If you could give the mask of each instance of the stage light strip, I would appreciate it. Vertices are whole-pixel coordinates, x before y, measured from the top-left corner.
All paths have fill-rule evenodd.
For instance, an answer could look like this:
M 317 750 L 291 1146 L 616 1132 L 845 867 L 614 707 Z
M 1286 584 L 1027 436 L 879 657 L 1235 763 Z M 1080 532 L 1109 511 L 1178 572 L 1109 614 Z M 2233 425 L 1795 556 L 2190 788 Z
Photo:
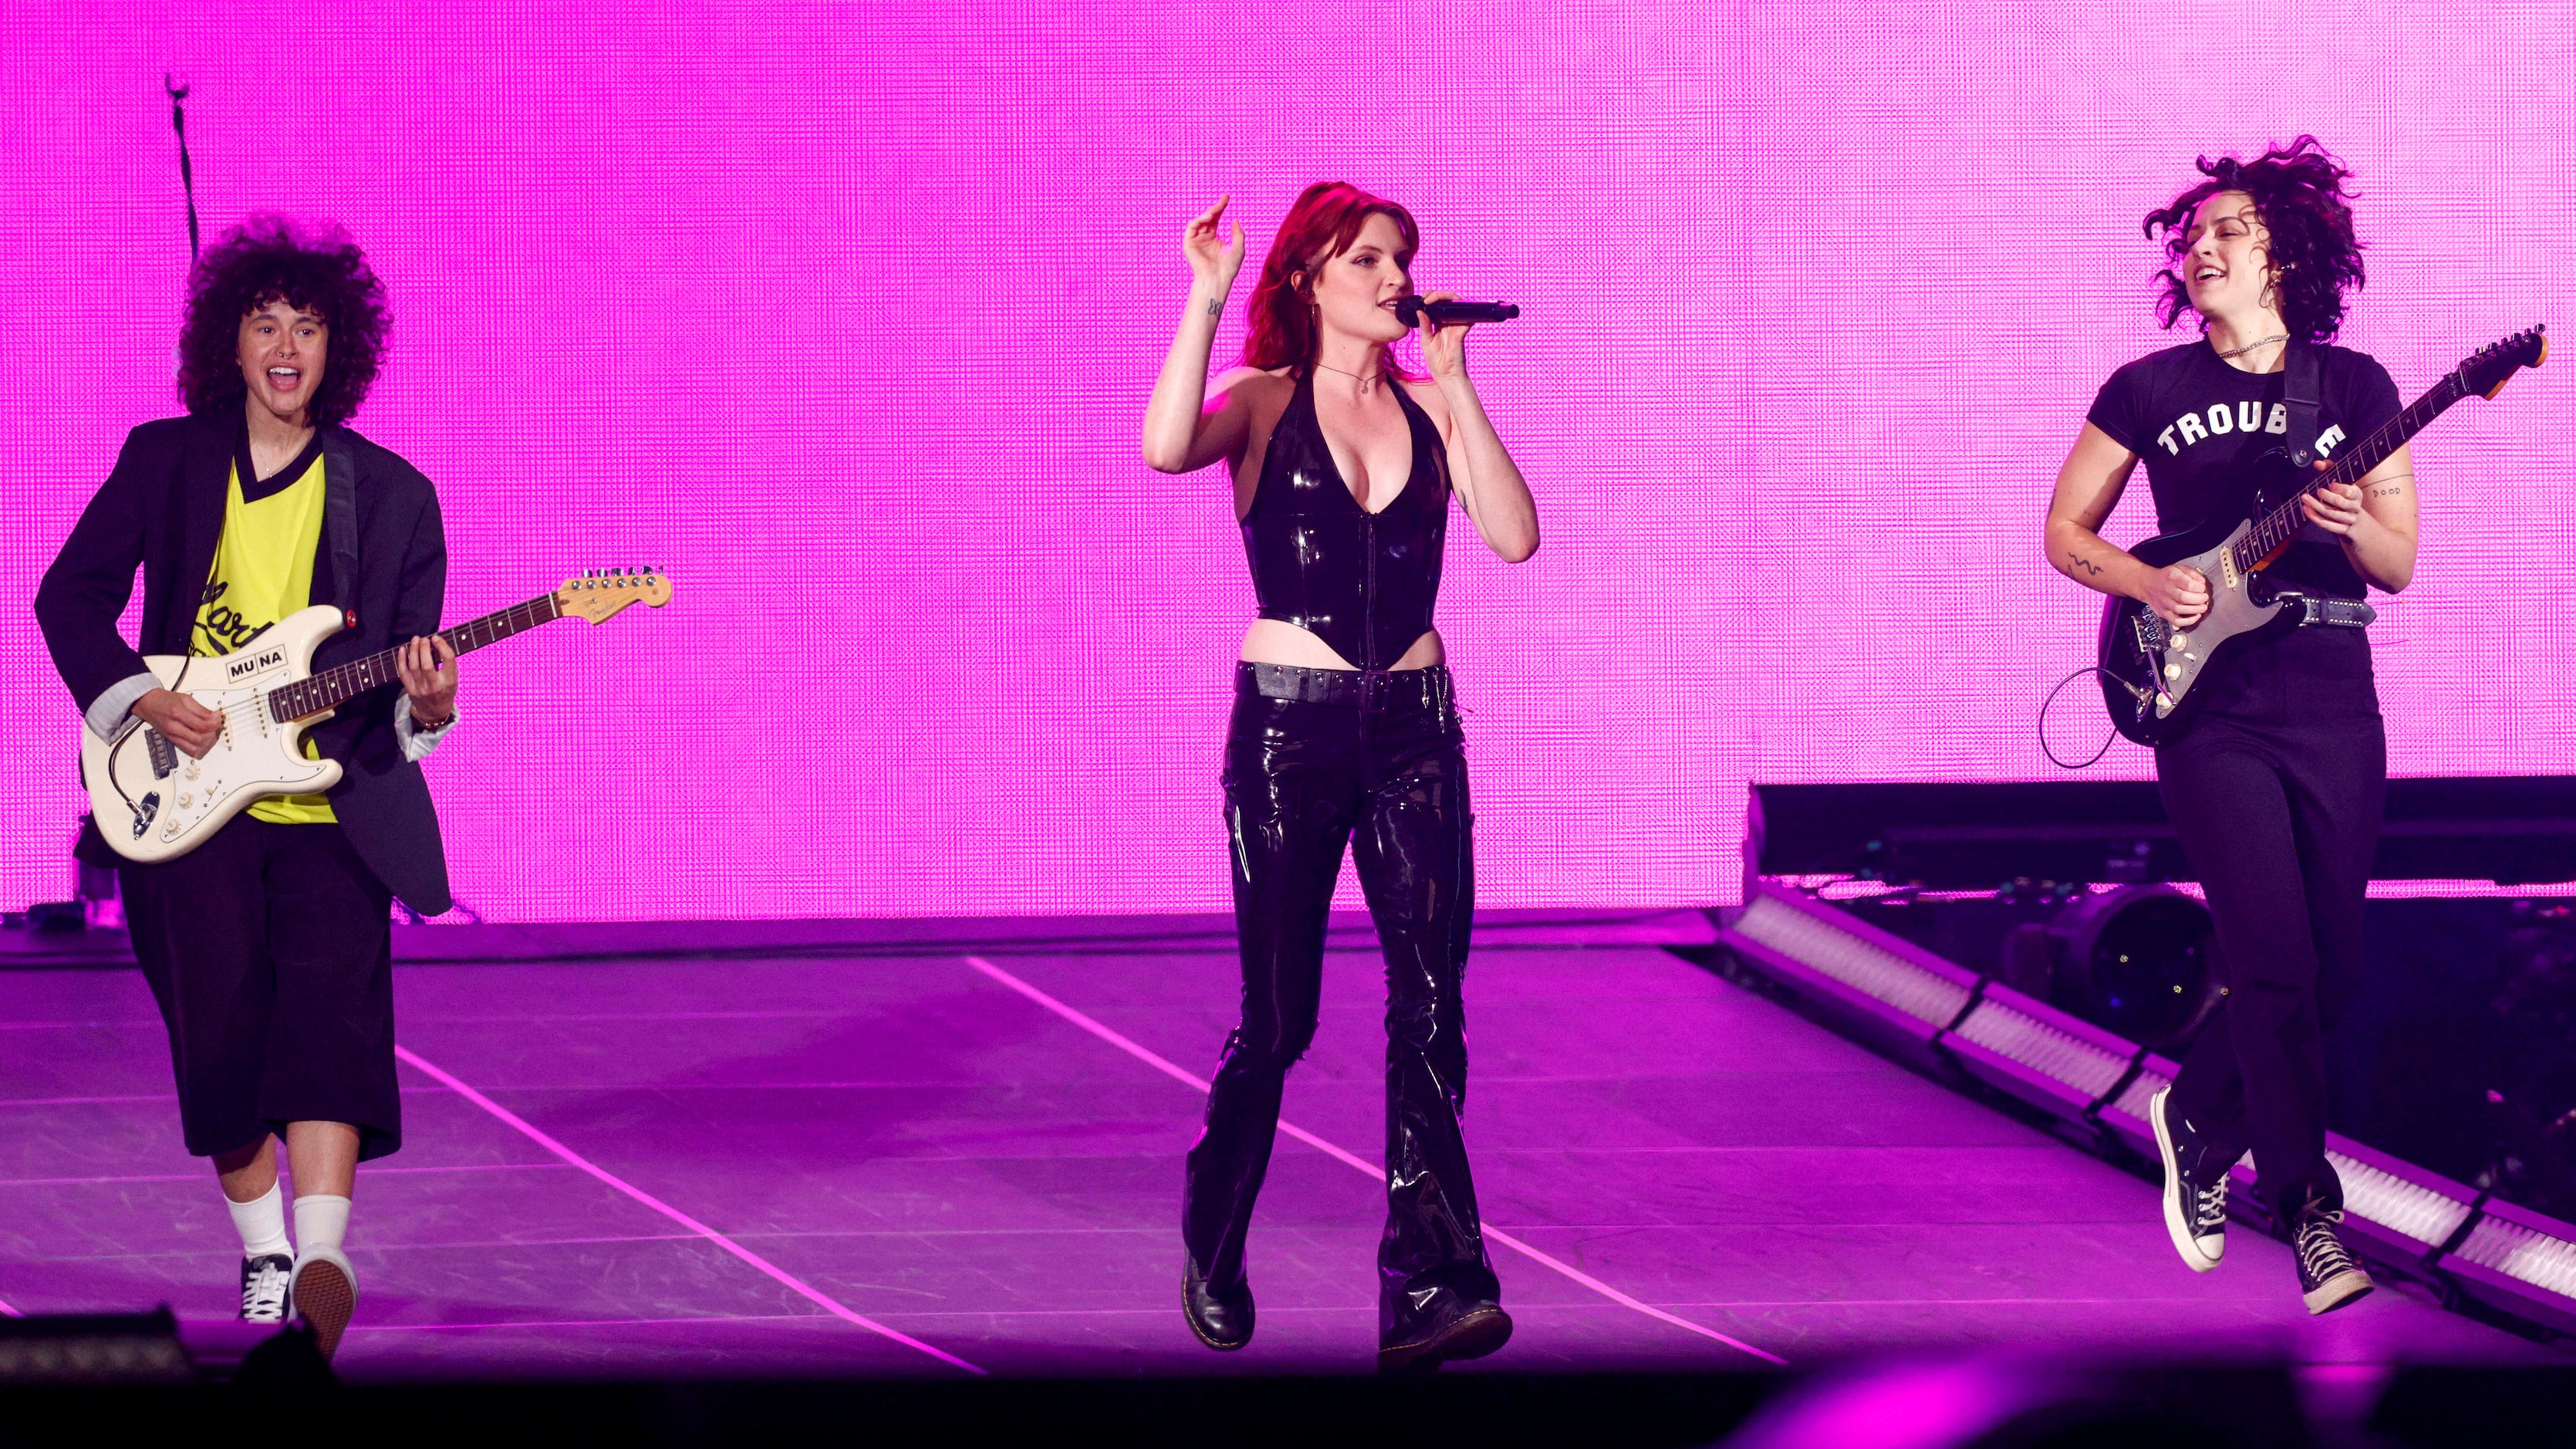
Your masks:
M 2490 1215 L 2482 1217 L 2461 1247 L 2451 1255 L 2564 1297 L 2576 1299 L 2576 1245 L 2523 1225 Z
M 705 1239 L 842 1320 L 972 1374 L 985 1377 L 987 1370 L 863 1316 L 786 1272 L 730 1238 L 599 1167 L 453 1075 L 397 1044 L 394 1054 L 538 1144 L 568 1164 Z
M 2152 1121 L 2149 1115 L 2154 1095 L 2172 1086 L 2172 1080 L 2153 1067 L 2142 1066 L 2138 1074 L 2110 1108 L 2144 1124 Z
M 2434 1249 L 2447 1241 L 2471 1212 L 2471 1204 L 2354 1159 L 2342 1153 L 2329 1151 L 2326 1155 L 2343 1186 L 2348 1212 Z
M 2128 1068 L 2128 1060 L 1988 995 L 1952 1035 L 1974 1043 L 2080 1091 L 2091 1101 L 2098 1101 L 2114 1087 Z
M 961 958 L 979 972 L 1141 1062 L 1205 1094 L 1212 1084 L 982 957 Z M 1489 1223 L 1482 1228 L 1485 1236 L 1625 1308 L 1720 1343 L 1773 1364 L 1787 1367 L 1787 1360 L 1632 1297 Z M 1386 1178 L 1380 1167 L 1282 1118 L 1279 1131 L 1317 1149 L 1383 1184 Z
M 26 1315 L 6 1302 L 0 1300 L 0 1317 L 22 1318 Z
M 1731 925 L 1736 932 L 1935 1027 L 1948 1027 L 1968 1001 L 1968 989 L 1769 895 L 1756 895 Z

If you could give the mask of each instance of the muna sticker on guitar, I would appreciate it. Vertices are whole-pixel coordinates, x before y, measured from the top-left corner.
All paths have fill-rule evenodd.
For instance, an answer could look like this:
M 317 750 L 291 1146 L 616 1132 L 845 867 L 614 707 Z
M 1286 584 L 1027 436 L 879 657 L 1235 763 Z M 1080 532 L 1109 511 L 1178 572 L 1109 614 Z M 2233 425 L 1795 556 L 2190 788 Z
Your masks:
M 2204 441 L 2210 436 L 2257 432 L 2285 435 L 2289 428 L 2285 404 L 2271 403 L 2268 418 L 2259 399 L 2232 403 L 2216 403 L 2202 412 L 2185 413 L 2156 438 L 2170 455 L 2178 456 L 2184 447 Z M 2346 434 L 2338 424 L 2324 429 L 2314 446 L 2318 457 L 2327 457 Z

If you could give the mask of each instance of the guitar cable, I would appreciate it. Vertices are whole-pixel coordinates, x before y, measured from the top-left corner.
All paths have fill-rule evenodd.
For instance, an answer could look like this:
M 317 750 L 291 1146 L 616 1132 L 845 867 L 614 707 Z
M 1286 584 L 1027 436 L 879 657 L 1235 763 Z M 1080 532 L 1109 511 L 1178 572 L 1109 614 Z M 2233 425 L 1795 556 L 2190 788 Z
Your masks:
M 2104 757 L 2118 736 L 2116 727 L 2109 730 L 2101 746 L 2087 760 L 2072 764 L 2058 757 L 2046 735 L 2045 723 L 2050 709 L 2065 687 L 2089 675 L 2101 674 L 2115 683 L 2124 683 L 2111 675 L 2098 664 L 2087 664 L 2069 673 L 2052 688 L 2039 711 L 2037 724 L 2038 736 L 2044 754 L 2054 765 L 2067 770 L 2078 770 L 2090 767 Z

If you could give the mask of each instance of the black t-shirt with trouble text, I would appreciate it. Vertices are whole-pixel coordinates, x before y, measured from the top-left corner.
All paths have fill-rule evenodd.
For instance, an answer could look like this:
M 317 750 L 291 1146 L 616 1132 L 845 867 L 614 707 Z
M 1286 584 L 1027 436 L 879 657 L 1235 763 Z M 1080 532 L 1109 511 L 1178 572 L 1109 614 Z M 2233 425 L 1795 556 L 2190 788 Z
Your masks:
M 2264 452 L 2287 441 L 2286 372 L 2248 373 L 2226 364 L 2204 340 L 2150 354 L 2119 369 L 2105 382 L 2087 416 L 2088 421 L 2145 462 L 2161 534 L 2196 527 L 2222 510 L 2241 510 L 2252 502 L 2242 471 Z M 2365 353 L 2319 344 L 2320 381 L 2318 456 L 2330 458 L 2349 440 L 2365 437 L 2400 412 L 2400 395 L 2385 368 Z M 2340 547 L 2310 528 L 2268 572 L 2285 585 L 2343 598 L 2362 598 L 2366 587 Z

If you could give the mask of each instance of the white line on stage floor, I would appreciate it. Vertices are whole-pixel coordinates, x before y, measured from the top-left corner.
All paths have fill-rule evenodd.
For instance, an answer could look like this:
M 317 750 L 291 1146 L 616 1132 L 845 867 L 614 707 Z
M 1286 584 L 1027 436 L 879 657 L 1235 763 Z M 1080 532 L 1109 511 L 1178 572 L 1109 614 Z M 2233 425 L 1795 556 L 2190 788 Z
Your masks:
M 1786 1359 L 1636 1299 L 1489 1223 L 1482 1230 L 1488 1237 L 1621 1306 L 1780 1366 L 1786 1366 Z M 1125 1053 L 1204 1094 L 1212 1084 L 981 957 L 969 956 L 962 958 L 976 970 Z M 1384 1183 L 1383 1169 L 1283 1118 L 1278 1130 Z
M 563 1161 L 711 1242 L 840 1319 L 973 1374 L 984 1375 L 987 1370 L 859 1314 L 709 1226 L 685 1214 L 587 1160 L 456 1077 L 397 1044 L 395 1054 L 519 1132 Z

